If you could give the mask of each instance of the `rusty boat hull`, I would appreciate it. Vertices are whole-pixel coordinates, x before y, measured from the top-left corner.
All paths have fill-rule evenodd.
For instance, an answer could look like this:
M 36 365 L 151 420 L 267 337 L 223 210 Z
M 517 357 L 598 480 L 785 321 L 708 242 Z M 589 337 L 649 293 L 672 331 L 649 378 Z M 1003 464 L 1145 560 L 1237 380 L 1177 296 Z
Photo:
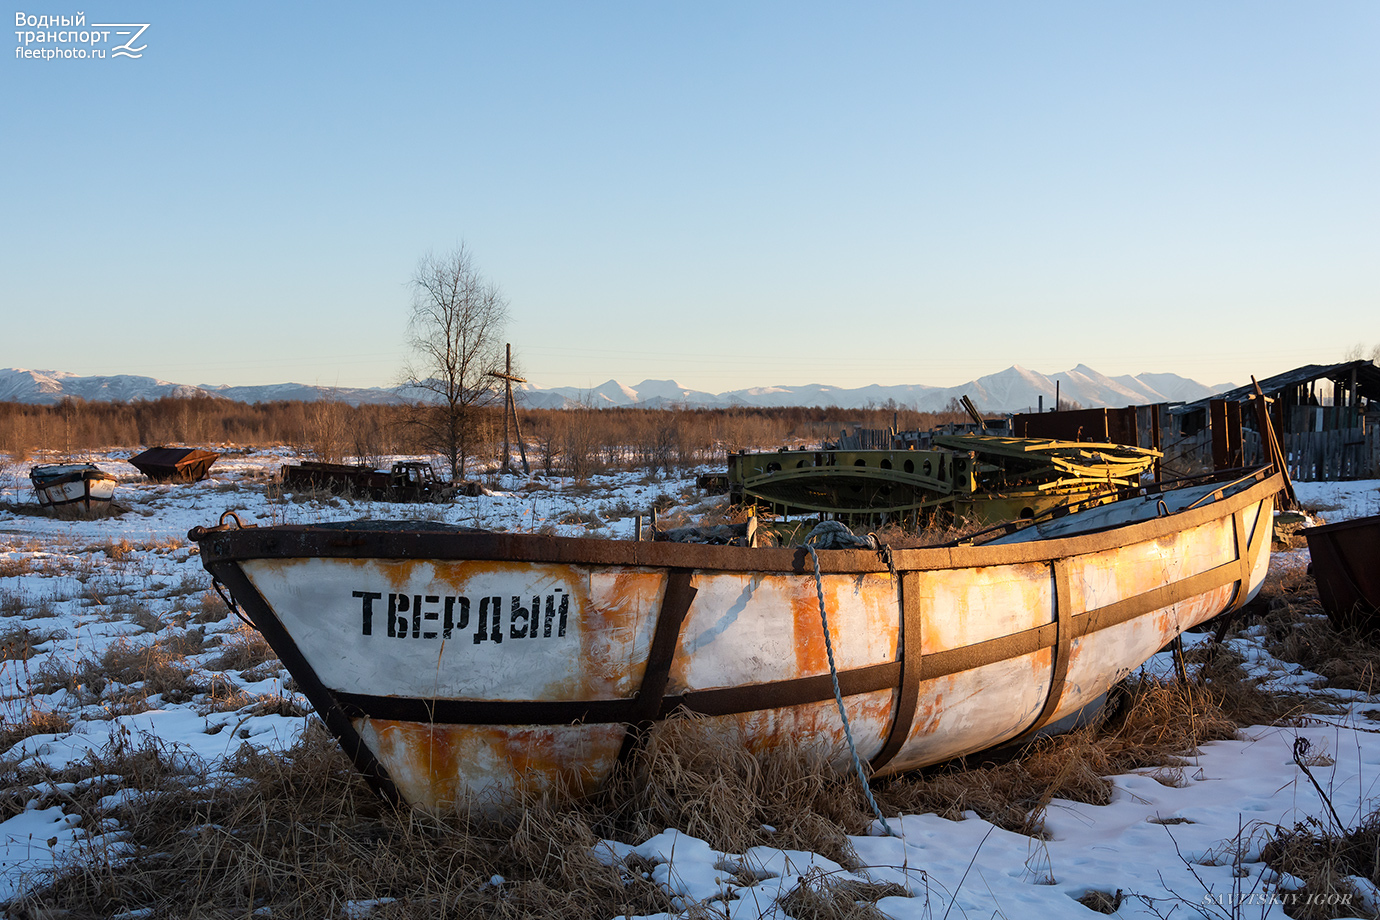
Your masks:
M 235 524 L 192 530 L 206 568 L 262 632 L 357 766 L 383 794 L 434 811 L 498 805 L 521 793 L 593 791 L 629 756 L 641 729 L 682 709 L 735 731 L 756 751 L 807 740 L 848 761 L 824 640 L 813 561 L 809 550 L 598 540 L 472 531 L 424 522 L 247 527 Z M 879 777 L 977 752 L 1026 737 L 1087 707 L 1184 630 L 1249 601 L 1266 576 L 1278 476 L 1262 471 L 1244 479 L 1129 499 L 1015 530 L 982 545 L 911 549 L 818 551 L 819 578 L 843 702 L 858 753 Z
M 1380 516 L 1371 516 L 1338 523 L 1306 528 L 1302 531 L 1307 541 L 1312 567 L 1321 604 L 1331 620 L 1339 628 L 1372 632 L 1380 627 Z

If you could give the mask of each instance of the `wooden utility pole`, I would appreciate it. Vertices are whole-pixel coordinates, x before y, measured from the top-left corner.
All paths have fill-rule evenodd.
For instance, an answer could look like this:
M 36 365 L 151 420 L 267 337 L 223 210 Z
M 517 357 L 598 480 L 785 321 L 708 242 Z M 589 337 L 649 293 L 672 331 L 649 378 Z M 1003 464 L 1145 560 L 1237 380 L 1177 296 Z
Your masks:
M 502 472 L 510 472 L 510 438 L 509 418 L 511 417 L 520 452 L 524 474 L 531 474 L 520 429 L 512 387 L 513 382 L 526 383 L 526 379 L 512 375 L 511 344 L 506 344 L 506 363 L 504 372 L 491 371 L 486 375 L 504 380 L 505 386 L 504 431 L 504 448 Z
M 1288 469 L 1287 459 L 1279 444 L 1271 419 L 1268 404 L 1273 401 L 1265 396 L 1253 374 L 1251 378 L 1255 393 L 1251 398 L 1255 401 L 1259 428 L 1263 447 L 1272 464 L 1282 474 L 1284 483 L 1284 499 L 1281 504 L 1285 510 L 1299 510 L 1300 507 Z

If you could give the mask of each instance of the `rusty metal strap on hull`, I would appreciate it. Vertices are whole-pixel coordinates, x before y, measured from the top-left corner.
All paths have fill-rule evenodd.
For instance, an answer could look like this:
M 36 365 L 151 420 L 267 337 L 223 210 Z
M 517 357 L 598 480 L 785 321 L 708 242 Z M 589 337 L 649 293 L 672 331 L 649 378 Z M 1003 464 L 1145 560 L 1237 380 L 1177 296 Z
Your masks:
M 618 758 L 620 762 L 626 761 L 639 744 L 646 731 L 659 716 L 683 623 L 698 589 L 691 586 L 692 569 L 672 569 L 668 573 L 665 589 L 639 692 L 632 706 L 633 712 L 628 732 L 620 749 Z
M 429 723 L 488 725 L 562 725 L 576 723 L 636 723 L 643 711 L 637 698 L 579 701 L 487 701 L 390 697 L 334 692 L 335 702 L 354 719 L 360 717 Z M 747 686 L 690 692 L 662 698 L 655 718 L 664 718 L 680 708 L 702 715 L 727 715 L 828 701 L 834 697 L 831 677 L 828 674 Z M 898 661 L 838 672 L 840 690 L 846 696 L 895 688 L 902 668 Z
M 1057 636 L 1054 648 L 1054 658 L 1049 688 L 1043 708 L 1027 731 L 1035 732 L 1048 723 L 1055 714 L 1063 694 L 1070 660 L 1074 627 L 1068 559 L 1055 560 L 1053 567 L 1055 594 Z
M 1233 598 L 1227 609 L 1233 611 L 1244 605 L 1249 586 L 1251 567 L 1250 557 L 1255 544 L 1248 539 L 1245 529 L 1245 518 L 1244 509 L 1239 509 L 1232 515 L 1236 549 L 1240 570 Z M 1258 541 L 1261 530 L 1259 519 L 1257 520 L 1256 541 Z
M 898 646 L 898 655 L 902 663 L 895 715 L 882 748 L 869 762 L 874 773 L 893 759 L 908 738 L 918 707 L 921 678 L 923 616 L 919 601 L 919 573 L 913 571 L 903 573 L 900 578 L 901 634 Z
M 1121 624 L 1145 613 L 1172 605 L 1227 585 L 1235 585 L 1243 579 L 1249 580 L 1249 553 L 1246 558 L 1231 561 L 1173 583 L 1161 586 L 1139 595 L 1088 612 L 1078 617 L 1080 623 L 1075 632 L 1075 638 Z

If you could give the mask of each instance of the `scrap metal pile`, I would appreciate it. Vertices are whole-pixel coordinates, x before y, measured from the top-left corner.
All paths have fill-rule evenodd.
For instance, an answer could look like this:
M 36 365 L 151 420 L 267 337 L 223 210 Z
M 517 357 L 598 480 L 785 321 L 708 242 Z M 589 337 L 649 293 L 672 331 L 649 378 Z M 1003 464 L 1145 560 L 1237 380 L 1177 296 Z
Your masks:
M 939 517 L 985 523 L 1033 517 L 1058 506 L 1090 501 L 1138 486 L 1161 453 L 1151 449 L 1115 444 L 972 435 L 935 435 L 928 450 L 785 450 L 763 453 L 738 453 L 729 457 L 727 479 L 732 502 L 754 505 L 765 512 L 786 515 L 821 514 L 858 523 L 871 522 L 925 523 Z

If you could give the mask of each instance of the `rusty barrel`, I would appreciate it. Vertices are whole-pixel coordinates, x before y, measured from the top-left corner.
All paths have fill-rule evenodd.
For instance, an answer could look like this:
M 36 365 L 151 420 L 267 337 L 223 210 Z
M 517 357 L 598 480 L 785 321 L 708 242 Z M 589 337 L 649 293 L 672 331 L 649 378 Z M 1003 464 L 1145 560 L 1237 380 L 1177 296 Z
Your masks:
M 1304 529 L 1312 561 L 1312 568 L 1321 602 L 1331 620 L 1340 628 L 1358 628 L 1368 631 L 1380 628 L 1380 515 Z

